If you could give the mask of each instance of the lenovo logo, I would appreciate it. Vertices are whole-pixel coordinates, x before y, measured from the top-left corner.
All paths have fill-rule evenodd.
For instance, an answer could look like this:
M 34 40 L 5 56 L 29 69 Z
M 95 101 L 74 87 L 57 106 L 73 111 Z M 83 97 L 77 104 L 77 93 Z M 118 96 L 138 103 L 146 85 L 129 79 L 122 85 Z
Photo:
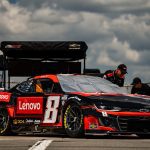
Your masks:
M 10 97 L 7 95 L 0 95 L 0 99 L 4 99 L 6 100 Z
M 24 103 L 23 101 L 23 104 L 20 100 L 19 102 L 19 110 L 40 110 L 41 106 L 41 104 L 39 103 Z
M 0 92 L 0 101 L 3 102 L 9 102 L 11 94 L 6 92 Z
M 43 110 L 43 98 L 41 97 L 19 97 L 17 100 L 17 114 L 42 114 Z

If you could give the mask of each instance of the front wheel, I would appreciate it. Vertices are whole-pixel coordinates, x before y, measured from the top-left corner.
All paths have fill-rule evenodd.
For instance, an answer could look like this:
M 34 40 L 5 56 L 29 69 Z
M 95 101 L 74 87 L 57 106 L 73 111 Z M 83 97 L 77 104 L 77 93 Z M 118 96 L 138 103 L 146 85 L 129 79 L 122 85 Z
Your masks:
M 83 123 L 83 116 L 82 111 L 79 106 L 80 105 L 78 105 L 74 103 L 70 104 L 66 107 L 65 112 L 63 118 L 63 123 L 66 133 L 71 137 L 80 137 L 82 136 L 84 132 Z
M 10 128 L 9 119 L 10 119 L 6 110 L 5 109 L 1 109 L 3 110 L 0 110 L 0 135 L 6 135 L 10 133 Z

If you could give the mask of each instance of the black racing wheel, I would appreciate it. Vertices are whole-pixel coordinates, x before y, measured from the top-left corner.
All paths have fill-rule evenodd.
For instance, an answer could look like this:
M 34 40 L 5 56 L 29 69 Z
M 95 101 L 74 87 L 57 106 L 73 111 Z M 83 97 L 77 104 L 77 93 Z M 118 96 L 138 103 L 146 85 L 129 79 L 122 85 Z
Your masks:
M 10 128 L 9 119 L 10 119 L 6 110 L 5 109 L 1 109 L 3 110 L 0 110 L 0 135 L 6 135 L 10 133 Z
M 71 137 L 80 137 L 82 136 L 84 132 L 83 125 L 83 118 L 82 109 L 81 111 L 80 106 L 74 103 L 70 104 L 66 107 L 63 118 L 63 123 L 66 133 Z

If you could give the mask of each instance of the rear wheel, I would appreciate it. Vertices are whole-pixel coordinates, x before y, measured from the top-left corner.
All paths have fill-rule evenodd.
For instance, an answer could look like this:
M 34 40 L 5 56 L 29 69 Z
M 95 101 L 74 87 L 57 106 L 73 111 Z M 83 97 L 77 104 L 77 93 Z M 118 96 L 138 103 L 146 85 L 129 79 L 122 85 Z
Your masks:
M 82 136 L 84 132 L 83 125 L 83 116 L 82 111 L 79 106 L 80 105 L 78 105 L 74 103 L 73 103 L 71 104 L 70 104 L 66 107 L 63 119 L 63 123 L 66 133 L 71 137 L 80 137 Z
M 3 110 L 0 110 L 0 135 L 6 135 L 10 133 L 10 128 L 9 119 L 10 119 L 6 110 L 5 109 L 1 109 Z

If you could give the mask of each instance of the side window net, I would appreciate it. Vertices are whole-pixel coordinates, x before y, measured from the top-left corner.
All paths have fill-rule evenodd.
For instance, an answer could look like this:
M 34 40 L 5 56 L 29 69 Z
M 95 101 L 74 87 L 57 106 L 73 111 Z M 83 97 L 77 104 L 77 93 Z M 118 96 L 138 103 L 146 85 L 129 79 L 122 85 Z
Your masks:
M 21 85 L 20 83 L 16 89 L 21 92 L 25 93 L 30 92 L 34 92 L 33 81 L 29 80 L 31 81 L 26 81 L 21 83 Z

